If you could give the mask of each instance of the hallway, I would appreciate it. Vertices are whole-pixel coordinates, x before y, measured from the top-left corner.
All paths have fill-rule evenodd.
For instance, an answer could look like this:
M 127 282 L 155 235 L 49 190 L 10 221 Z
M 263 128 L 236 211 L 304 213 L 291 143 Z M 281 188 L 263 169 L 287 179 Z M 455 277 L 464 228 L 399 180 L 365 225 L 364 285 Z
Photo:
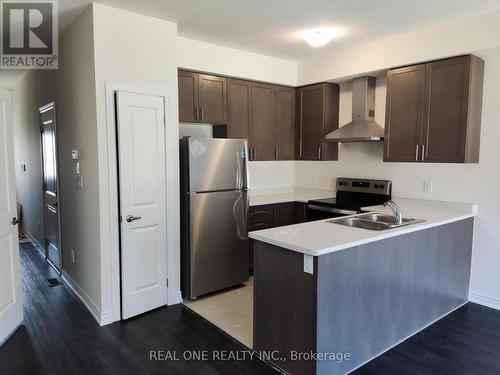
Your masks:
M 58 276 L 55 272 L 45 261 L 40 253 L 30 244 L 23 244 L 20 249 L 21 257 L 24 310 L 24 324 L 0 350 L 1 374 L 31 375 L 48 374 L 158 374 L 162 373 L 177 374 L 218 374 L 222 373 L 235 374 L 269 374 L 276 373 L 271 367 L 258 360 L 235 361 L 186 361 L 182 359 L 184 350 L 194 351 L 205 350 L 209 352 L 226 350 L 239 351 L 245 350 L 242 346 L 181 305 L 160 309 L 127 321 L 116 323 L 100 328 L 89 312 L 65 284 L 49 289 L 46 279 Z M 149 361 L 149 350 L 175 351 L 180 360 Z

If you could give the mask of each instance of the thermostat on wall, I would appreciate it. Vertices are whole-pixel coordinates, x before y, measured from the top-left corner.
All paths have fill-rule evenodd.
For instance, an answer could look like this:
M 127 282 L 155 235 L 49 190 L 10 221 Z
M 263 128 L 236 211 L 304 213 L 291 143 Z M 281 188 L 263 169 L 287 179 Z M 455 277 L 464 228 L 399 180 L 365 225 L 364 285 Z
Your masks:
M 72 159 L 74 160 L 78 160 L 79 158 L 79 150 L 72 150 Z

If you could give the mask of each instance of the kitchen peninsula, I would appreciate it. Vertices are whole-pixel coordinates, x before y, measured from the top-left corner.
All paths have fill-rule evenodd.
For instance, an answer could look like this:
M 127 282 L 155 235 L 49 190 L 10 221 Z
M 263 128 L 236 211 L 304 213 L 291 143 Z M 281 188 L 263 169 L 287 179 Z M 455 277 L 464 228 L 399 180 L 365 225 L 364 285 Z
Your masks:
M 342 374 L 350 372 L 466 303 L 468 299 L 474 219 L 477 209 L 475 205 L 449 203 L 394 198 L 402 208 L 403 216 L 423 220 L 423 222 L 382 231 L 374 231 L 335 224 L 335 220 L 323 220 L 251 232 L 250 237 L 255 240 L 254 289 L 254 350 L 279 350 L 281 359 L 272 363 L 288 372 L 295 374 Z M 364 209 L 368 211 L 388 213 L 386 208 L 379 206 Z M 313 358 L 310 353 L 324 353 L 323 357 Z M 301 359 L 297 357 L 297 353 L 304 353 Z

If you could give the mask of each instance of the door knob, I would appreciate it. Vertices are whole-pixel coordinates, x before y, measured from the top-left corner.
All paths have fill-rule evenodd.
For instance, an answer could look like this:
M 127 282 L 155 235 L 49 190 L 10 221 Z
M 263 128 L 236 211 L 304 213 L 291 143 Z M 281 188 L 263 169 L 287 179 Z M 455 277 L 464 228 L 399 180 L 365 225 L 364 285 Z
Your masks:
M 18 218 L 14 217 L 12 219 L 12 225 L 14 225 L 14 226 L 20 223 L 20 220 Z
M 126 221 L 128 222 L 132 222 L 136 220 L 138 220 L 142 218 L 141 216 L 137 216 L 129 215 L 126 217 Z

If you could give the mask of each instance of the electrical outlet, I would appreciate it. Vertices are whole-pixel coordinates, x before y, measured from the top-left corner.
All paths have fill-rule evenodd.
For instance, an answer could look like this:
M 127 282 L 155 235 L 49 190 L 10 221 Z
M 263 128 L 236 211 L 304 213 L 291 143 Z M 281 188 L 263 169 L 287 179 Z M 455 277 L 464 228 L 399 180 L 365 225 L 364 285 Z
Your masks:
M 75 253 L 74 249 L 70 249 L 71 259 L 71 263 L 74 264 L 76 263 Z
M 432 181 L 428 180 L 426 180 L 425 182 L 424 180 L 423 189 L 424 193 L 432 193 L 433 189 L 433 185 Z

